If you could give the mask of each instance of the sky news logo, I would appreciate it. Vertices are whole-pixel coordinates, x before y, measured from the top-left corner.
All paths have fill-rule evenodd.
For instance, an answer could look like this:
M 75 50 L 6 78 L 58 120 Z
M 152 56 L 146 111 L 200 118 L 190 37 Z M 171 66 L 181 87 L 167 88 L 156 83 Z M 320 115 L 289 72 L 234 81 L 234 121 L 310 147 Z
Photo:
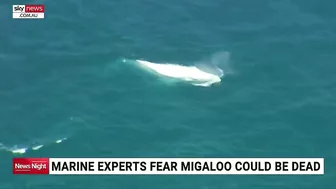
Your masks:
M 49 159 L 47 158 L 13 158 L 13 174 L 48 174 L 49 172 Z
M 13 19 L 44 19 L 44 5 L 13 5 Z

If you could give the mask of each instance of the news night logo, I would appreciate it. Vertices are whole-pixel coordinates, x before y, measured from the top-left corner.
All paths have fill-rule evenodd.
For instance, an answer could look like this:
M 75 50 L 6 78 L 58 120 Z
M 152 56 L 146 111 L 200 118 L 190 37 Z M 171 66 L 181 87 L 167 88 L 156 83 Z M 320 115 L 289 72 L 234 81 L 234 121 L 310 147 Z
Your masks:
M 44 19 L 44 12 L 45 8 L 44 5 L 13 5 L 13 19 Z
M 49 159 L 47 158 L 13 158 L 13 174 L 48 174 L 49 172 Z

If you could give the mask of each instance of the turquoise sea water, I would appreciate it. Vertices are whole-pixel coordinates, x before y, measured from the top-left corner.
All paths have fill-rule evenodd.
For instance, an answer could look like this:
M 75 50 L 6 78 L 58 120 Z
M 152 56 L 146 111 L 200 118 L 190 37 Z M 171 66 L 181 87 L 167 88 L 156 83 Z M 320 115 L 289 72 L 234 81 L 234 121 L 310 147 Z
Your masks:
M 191 0 L 156 1 L 152 0 L 50 1 L 1 1 L 0 67 L 0 189 L 47 188 L 79 189 L 106 188 L 127 189 L 235 189 L 252 188 L 279 189 L 290 188 L 333 189 L 336 178 L 335 98 L 336 86 L 336 15 L 333 8 L 336 4 L 332 1 L 291 0 L 215 0 L 211 1 Z M 12 175 L 11 161 L 13 157 L 325 157 L 325 174 L 321 176 L 96 176 L 58 176 Z M 198 87 L 185 83 L 169 84 L 131 65 L 122 63 L 122 59 L 142 59 L 154 62 L 165 62 L 190 65 L 205 59 L 210 59 L 218 52 L 227 52 L 231 54 L 230 74 L 223 77 L 220 84 L 209 87 Z M 12 20 L 12 4 L 29 4 L 45 4 L 45 20 Z M 28 147 L 28 152 L 21 154 L 11 151 Z M 45 145 L 37 151 L 31 149 L 39 145 Z

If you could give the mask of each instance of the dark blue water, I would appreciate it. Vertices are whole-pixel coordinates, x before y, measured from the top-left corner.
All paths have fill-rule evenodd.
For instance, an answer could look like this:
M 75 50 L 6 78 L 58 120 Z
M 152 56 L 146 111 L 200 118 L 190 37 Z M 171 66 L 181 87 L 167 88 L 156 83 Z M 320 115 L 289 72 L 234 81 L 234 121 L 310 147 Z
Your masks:
M 252 1 L 230 0 L 203 1 L 199 0 L 173 1 L 155 1 L 151 0 L 135 1 L 126 0 L 102 1 L 40 1 L 1 2 L 0 63 L 0 189 L 44 188 L 85 189 L 97 188 L 140 189 L 208 189 L 277 188 L 332 189 L 336 178 L 335 98 L 336 88 L 336 15 L 333 8 L 336 4 L 332 1 L 295 0 L 256 0 Z M 12 157 L 321 157 L 325 158 L 325 174 L 321 176 L 112 176 L 27 176 L 12 175 L 11 162 Z M 169 84 L 129 64 L 123 64 L 121 59 L 142 59 L 154 62 L 164 62 L 191 65 L 202 60 L 209 59 L 219 52 L 230 52 L 230 74 L 225 75 L 220 84 L 209 87 L 198 87 L 185 83 Z M 45 4 L 45 20 L 15 20 L 11 18 L 12 4 Z M 12 153 L 21 148 L 28 148 L 26 153 Z M 39 145 L 45 145 L 38 150 L 31 149 Z

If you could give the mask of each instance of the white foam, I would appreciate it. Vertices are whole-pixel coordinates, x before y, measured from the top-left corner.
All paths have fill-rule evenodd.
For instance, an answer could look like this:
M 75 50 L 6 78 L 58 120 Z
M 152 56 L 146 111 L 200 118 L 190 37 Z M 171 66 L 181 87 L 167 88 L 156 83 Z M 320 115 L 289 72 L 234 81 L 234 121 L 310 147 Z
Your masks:
M 163 76 L 180 80 L 188 82 L 196 86 L 200 86 L 207 87 L 215 83 L 217 83 L 221 82 L 221 78 L 219 76 L 209 73 L 203 71 L 194 66 L 186 66 L 174 64 L 162 64 L 154 63 L 147 61 L 140 60 L 136 60 L 137 63 L 148 70 L 153 71 L 161 76 Z
M 3 150 L 11 152 L 15 154 L 23 154 L 27 152 L 28 151 L 33 150 L 35 150 L 33 151 L 38 150 L 45 146 L 45 144 L 37 145 L 27 145 L 27 147 L 17 147 L 17 145 L 15 145 L 12 147 L 5 146 L 4 144 L 0 143 L 0 150 Z M 63 139 L 59 139 L 55 141 L 54 142 L 58 144 L 59 143 L 64 142 L 62 141 L 67 140 L 67 138 L 61 138 Z M 47 142 L 46 144 L 48 144 Z
M 22 154 L 26 152 L 27 150 L 27 148 L 18 148 L 20 149 L 15 149 L 11 150 L 13 154 L 14 153 L 17 153 Z
M 55 141 L 56 143 L 60 143 L 67 139 L 68 138 L 63 138 Z
M 43 145 L 40 145 L 32 147 L 33 150 L 37 150 L 43 147 Z

